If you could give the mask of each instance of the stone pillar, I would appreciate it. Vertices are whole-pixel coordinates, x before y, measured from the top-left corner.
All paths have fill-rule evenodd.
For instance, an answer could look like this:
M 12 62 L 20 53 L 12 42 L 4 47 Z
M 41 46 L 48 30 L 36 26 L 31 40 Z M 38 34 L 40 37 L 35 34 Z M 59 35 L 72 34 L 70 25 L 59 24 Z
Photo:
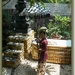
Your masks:
M 17 4 L 15 6 L 17 11 L 16 18 L 16 23 L 15 30 L 13 30 L 17 33 L 27 33 L 29 25 L 29 19 L 26 19 L 26 15 L 21 15 L 23 16 L 19 15 L 23 10 L 25 7 L 26 9 L 26 2 L 23 0 L 18 0 Z

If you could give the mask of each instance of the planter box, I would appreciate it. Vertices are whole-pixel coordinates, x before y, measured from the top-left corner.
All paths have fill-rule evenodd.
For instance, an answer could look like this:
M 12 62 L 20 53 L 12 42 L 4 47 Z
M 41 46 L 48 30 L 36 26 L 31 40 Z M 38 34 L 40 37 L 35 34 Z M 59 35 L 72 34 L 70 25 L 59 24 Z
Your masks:
M 47 45 L 48 51 L 48 57 L 47 62 L 53 63 L 66 64 L 71 64 L 71 40 L 60 40 L 48 39 L 48 47 Z M 32 53 L 32 59 L 38 59 L 38 55 L 37 46 L 36 42 L 33 42 L 32 46 L 32 50 L 31 55 Z

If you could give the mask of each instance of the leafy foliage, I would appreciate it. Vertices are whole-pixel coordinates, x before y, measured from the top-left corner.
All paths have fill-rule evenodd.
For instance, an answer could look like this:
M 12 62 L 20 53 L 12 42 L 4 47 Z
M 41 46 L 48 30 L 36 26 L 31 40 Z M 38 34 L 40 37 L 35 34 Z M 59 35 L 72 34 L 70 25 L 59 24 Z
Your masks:
M 41 2 L 52 3 L 71 3 L 71 0 L 27 0 L 27 2 L 31 2 L 33 5 L 33 2 L 38 2 L 36 1 L 40 2 L 43 1 Z
M 69 22 L 70 22 L 70 18 L 65 16 L 61 17 L 60 15 L 56 15 L 55 17 L 55 21 L 53 23 L 53 19 L 52 21 L 51 19 L 48 25 L 48 37 L 52 38 L 50 37 L 53 35 L 57 36 L 60 35 L 64 37 L 70 37 L 71 33 L 69 32 L 72 32 L 68 29 L 69 27 L 68 21 Z

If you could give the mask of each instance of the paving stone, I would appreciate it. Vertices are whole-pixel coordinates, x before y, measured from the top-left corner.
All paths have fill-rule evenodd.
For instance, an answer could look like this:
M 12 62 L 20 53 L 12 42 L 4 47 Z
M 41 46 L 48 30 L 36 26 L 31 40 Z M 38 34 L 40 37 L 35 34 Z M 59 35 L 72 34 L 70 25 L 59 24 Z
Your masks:
M 17 68 L 13 70 L 12 68 L 5 68 L 5 67 L 2 67 L 2 75 L 37 75 L 37 69 L 38 69 L 38 62 L 34 60 L 30 60 L 30 61 L 26 59 L 21 62 L 21 64 Z M 71 70 L 71 65 L 60 65 L 60 64 L 46 63 L 45 69 L 46 68 L 46 71 L 44 75 L 71 75 L 71 71 L 73 71 Z M 42 72 L 39 75 L 43 75 L 44 72 Z M 61 66 L 63 66 L 61 67 Z M 14 72 L 12 73 L 12 72 Z M 63 67 L 63 68 L 62 67 Z

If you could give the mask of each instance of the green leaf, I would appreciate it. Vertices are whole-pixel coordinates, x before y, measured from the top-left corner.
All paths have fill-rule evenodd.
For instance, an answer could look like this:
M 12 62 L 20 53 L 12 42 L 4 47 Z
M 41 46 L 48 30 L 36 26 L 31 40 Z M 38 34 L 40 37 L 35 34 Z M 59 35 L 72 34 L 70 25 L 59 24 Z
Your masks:
M 40 0 L 40 4 L 41 3 L 43 8 L 45 8 L 45 5 L 43 1 L 41 0 Z
M 58 3 L 58 0 L 55 0 L 55 3 Z
M 51 3 L 54 3 L 54 1 L 52 0 L 45 0 Z
M 30 0 L 30 7 L 34 5 L 35 1 L 36 0 Z

